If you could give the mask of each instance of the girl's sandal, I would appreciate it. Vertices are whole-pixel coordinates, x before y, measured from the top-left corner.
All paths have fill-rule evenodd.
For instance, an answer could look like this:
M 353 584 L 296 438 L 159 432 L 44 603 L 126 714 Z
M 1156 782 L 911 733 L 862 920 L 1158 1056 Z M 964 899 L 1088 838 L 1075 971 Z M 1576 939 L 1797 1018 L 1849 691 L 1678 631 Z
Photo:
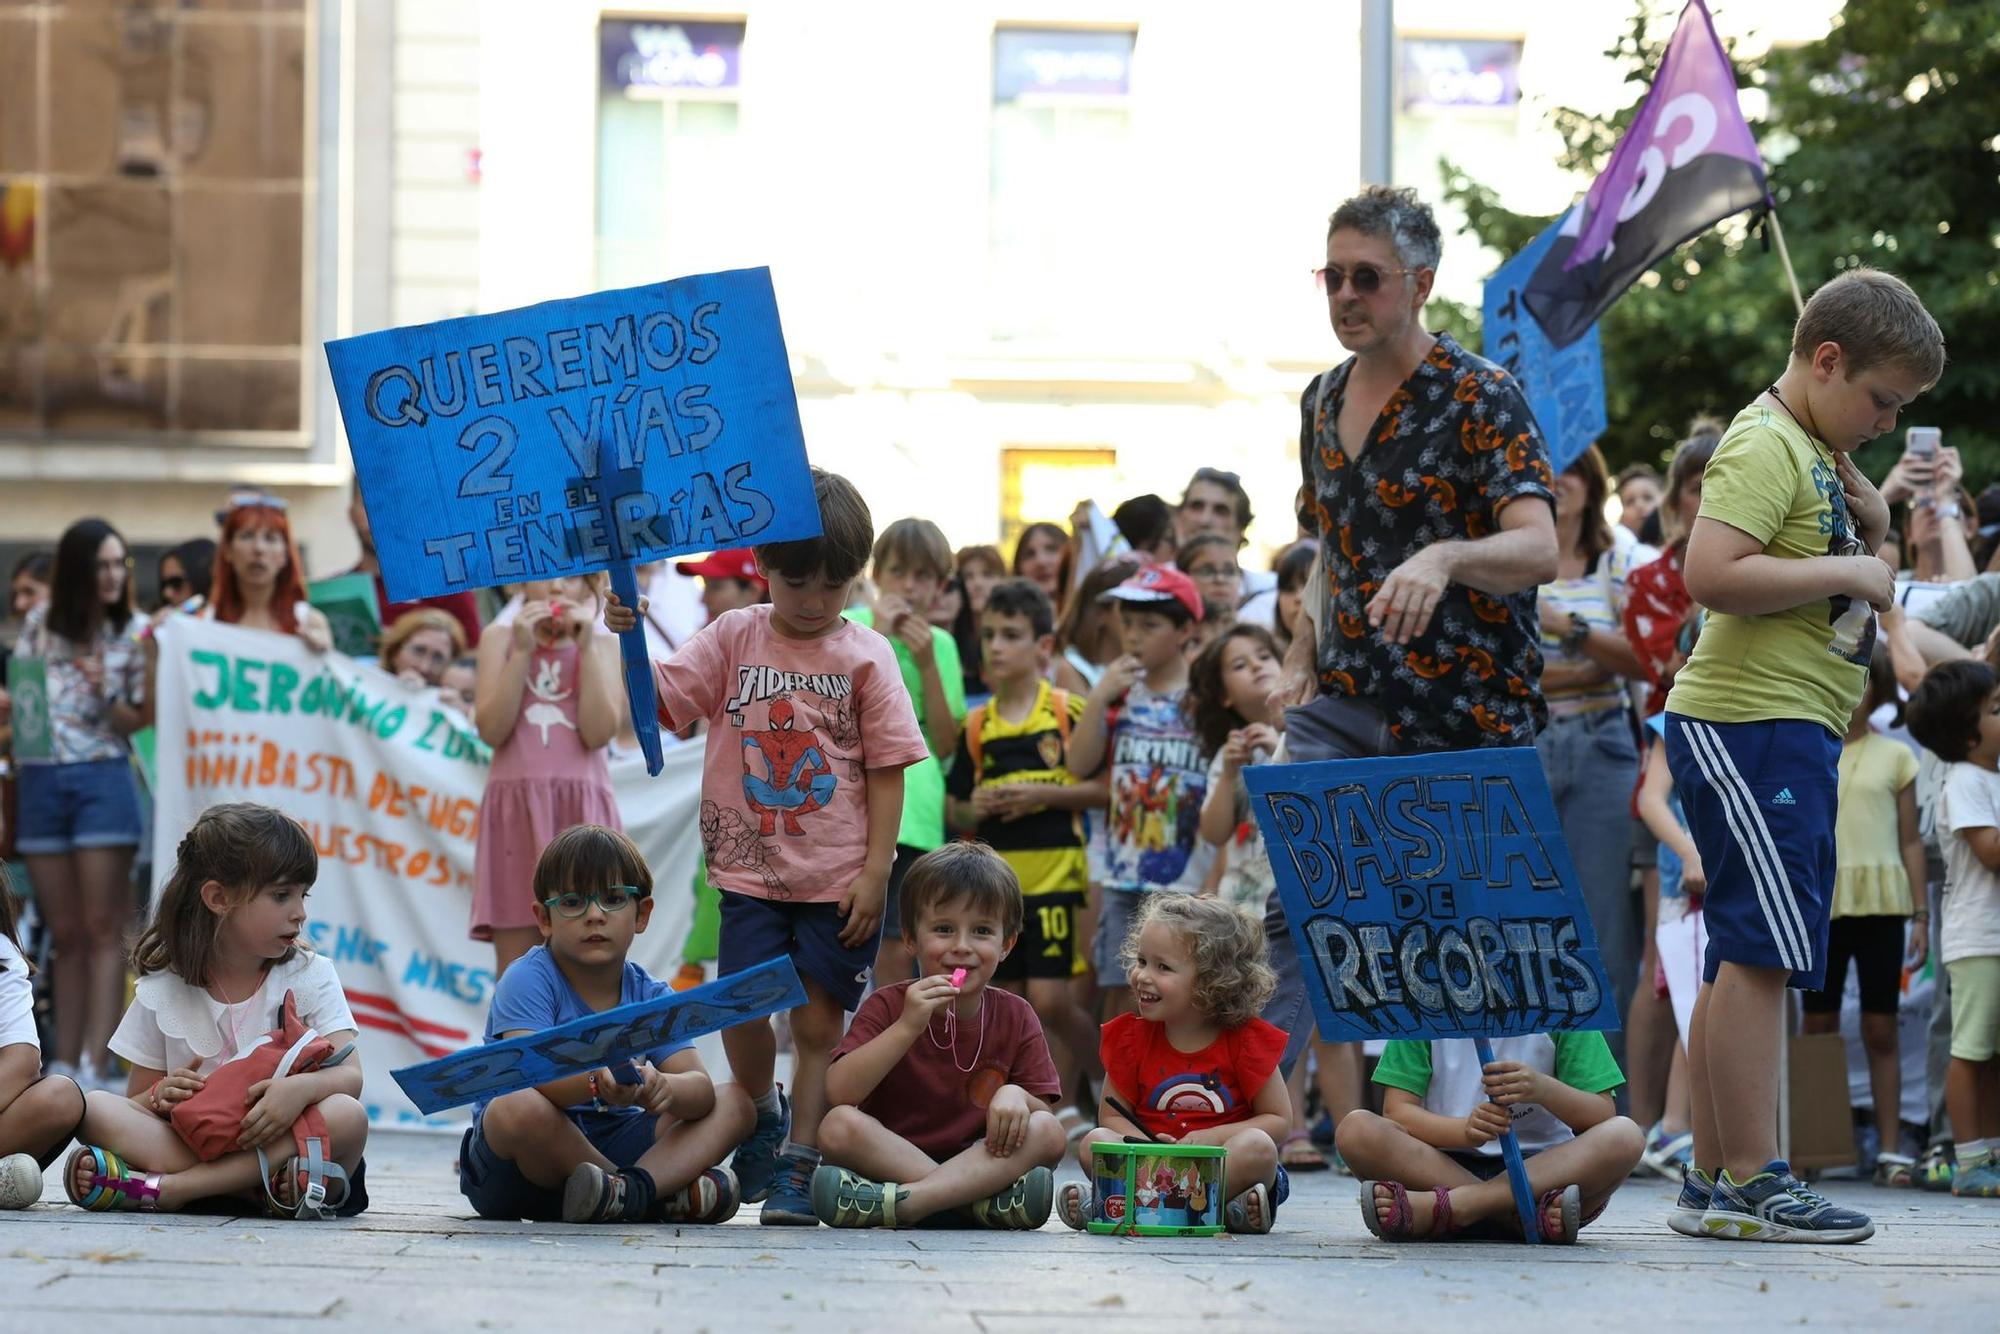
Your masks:
M 261 1147 L 257 1151 L 262 1178 L 265 1212 L 268 1217 L 318 1221 L 332 1220 L 348 1197 L 350 1185 L 346 1171 L 337 1163 L 324 1157 L 322 1140 L 307 1139 L 308 1153 L 289 1158 L 274 1167 Z M 289 1185 L 290 1203 L 280 1198 L 279 1187 Z
M 1090 1185 L 1084 1183 L 1070 1182 L 1058 1187 L 1056 1213 L 1065 1226 L 1077 1231 L 1085 1230 L 1093 1209 L 1092 1192 Z
M 1360 1183 L 1358 1199 L 1368 1230 L 1378 1238 L 1387 1241 L 1443 1240 L 1453 1231 L 1452 1208 L 1449 1189 L 1441 1187 L 1433 1188 L 1433 1215 L 1429 1231 L 1421 1237 L 1413 1234 L 1414 1217 L 1407 1189 L 1398 1182 L 1365 1180 Z M 1378 1186 L 1391 1192 L 1391 1209 L 1386 1221 L 1376 1216 L 1375 1191 Z
M 158 1211 L 161 1192 L 162 1175 L 135 1172 L 116 1154 L 107 1149 L 93 1146 L 79 1146 L 66 1161 L 63 1174 L 65 1192 L 71 1204 L 90 1211 Z M 80 1194 L 76 1187 L 77 1168 L 87 1155 L 92 1160 L 89 1190 Z
M 1280 1160 L 1290 1173 L 1327 1171 L 1330 1165 L 1325 1156 L 1313 1142 L 1308 1131 L 1300 1130 L 1288 1135 L 1280 1144 Z
M 1576 1184 L 1564 1188 L 1545 1192 L 1538 1200 L 1538 1222 L 1543 1243 L 1563 1245 L 1575 1244 L 1582 1227 L 1580 1189 Z

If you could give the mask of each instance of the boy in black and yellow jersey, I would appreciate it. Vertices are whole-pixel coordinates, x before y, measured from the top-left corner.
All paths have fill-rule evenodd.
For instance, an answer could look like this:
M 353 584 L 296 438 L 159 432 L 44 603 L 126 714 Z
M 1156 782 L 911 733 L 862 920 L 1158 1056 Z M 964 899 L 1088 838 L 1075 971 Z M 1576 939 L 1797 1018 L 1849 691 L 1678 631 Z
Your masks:
M 1070 984 L 1077 957 L 1076 919 L 1088 889 L 1088 868 L 1078 812 L 1106 805 L 1106 779 L 1077 780 L 1067 771 L 1065 754 L 1071 727 L 1082 712 L 1084 700 L 1051 686 L 1041 668 L 1053 650 L 1053 608 L 1045 592 L 1025 579 L 1009 579 L 992 587 L 980 623 L 983 675 L 994 692 L 991 700 L 968 716 L 947 783 L 950 824 L 990 845 L 1011 865 L 1021 883 L 1026 914 L 1018 942 L 996 974 L 996 984 L 1027 996 L 1039 1015 L 1058 1069 L 1070 1080 L 1079 1072 L 1098 1080 L 1097 1025 L 1075 999 Z

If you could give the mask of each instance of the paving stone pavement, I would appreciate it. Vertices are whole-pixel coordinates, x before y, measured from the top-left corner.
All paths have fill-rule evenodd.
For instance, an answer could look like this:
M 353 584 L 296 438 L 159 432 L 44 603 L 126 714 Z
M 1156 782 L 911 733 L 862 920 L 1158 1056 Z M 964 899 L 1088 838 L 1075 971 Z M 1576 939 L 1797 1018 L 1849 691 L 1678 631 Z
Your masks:
M 1993 1331 L 2000 1326 L 2000 1204 L 1829 1182 L 1828 1193 L 1871 1210 L 1881 1231 L 1863 1246 L 1818 1247 L 1689 1241 L 1667 1232 L 1662 1221 L 1671 1193 L 1664 1184 L 1634 1181 L 1576 1247 L 1535 1249 L 1500 1243 L 1387 1245 L 1363 1227 L 1350 1178 L 1302 1175 L 1271 1236 L 1116 1241 L 1069 1232 L 1054 1220 L 1039 1234 L 846 1232 L 758 1227 L 753 1208 L 725 1227 L 583 1227 L 485 1222 L 469 1217 L 452 1171 L 456 1140 L 432 1134 L 377 1131 L 368 1151 L 372 1210 L 357 1220 L 317 1225 L 239 1218 L 84 1213 L 67 1205 L 52 1171 L 40 1206 L 0 1216 L 0 1332 L 75 1330 L 218 1334 L 254 1330 L 426 1330 L 811 1331 L 924 1329 L 938 1334 L 1198 1326 L 1204 1330 L 1337 1329 L 1407 1321 L 1414 1328 L 1542 1329 L 1568 1315 L 1604 1329 L 1779 1327 Z

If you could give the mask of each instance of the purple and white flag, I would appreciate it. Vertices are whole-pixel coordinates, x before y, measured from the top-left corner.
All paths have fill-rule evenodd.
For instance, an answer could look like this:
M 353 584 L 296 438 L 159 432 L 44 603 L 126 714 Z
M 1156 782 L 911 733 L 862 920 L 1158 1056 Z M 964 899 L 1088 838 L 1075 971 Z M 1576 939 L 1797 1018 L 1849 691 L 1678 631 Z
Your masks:
M 1689 0 L 1644 103 L 1580 207 L 1572 209 L 1554 243 L 1523 290 L 1523 300 L 1554 345 L 1564 346 L 1582 335 L 1639 275 L 1680 244 L 1726 217 L 1769 200 L 1764 164 L 1738 104 L 1734 74 L 1702 0 Z

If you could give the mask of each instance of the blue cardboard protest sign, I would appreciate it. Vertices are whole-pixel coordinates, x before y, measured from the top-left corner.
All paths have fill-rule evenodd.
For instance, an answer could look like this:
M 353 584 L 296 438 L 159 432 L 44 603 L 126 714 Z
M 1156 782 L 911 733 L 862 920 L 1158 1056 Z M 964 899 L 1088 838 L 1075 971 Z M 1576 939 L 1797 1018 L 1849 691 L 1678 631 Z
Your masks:
M 1263 833 L 1321 1035 L 1325 1040 L 1486 1038 L 1619 1027 L 1618 1012 L 1598 954 L 1595 935 L 1536 752 L 1531 748 L 1496 748 L 1418 756 L 1259 766 L 1243 770 L 1251 807 Z
M 463 1104 L 545 1084 L 556 1079 L 622 1063 L 650 1051 L 805 1004 L 805 991 L 790 957 L 781 957 L 691 990 L 605 1011 L 533 1034 L 467 1048 L 443 1059 L 391 1071 L 393 1077 L 421 1112 L 432 1114 Z
M 1562 222 L 1560 218 L 1488 278 L 1483 295 L 1482 355 L 1502 366 L 1519 381 L 1548 446 L 1553 470 L 1559 474 L 1607 429 L 1600 341 L 1595 325 L 1575 341 L 1559 349 L 1550 340 L 1520 298 L 1542 258 L 1555 241 Z
M 505 583 L 606 569 L 623 562 L 811 537 L 821 530 L 769 269 L 758 268 L 701 275 L 484 315 L 378 332 L 327 343 L 328 360 L 389 595 L 400 601 Z M 637 482 L 607 494 L 598 459 L 601 440 Z

